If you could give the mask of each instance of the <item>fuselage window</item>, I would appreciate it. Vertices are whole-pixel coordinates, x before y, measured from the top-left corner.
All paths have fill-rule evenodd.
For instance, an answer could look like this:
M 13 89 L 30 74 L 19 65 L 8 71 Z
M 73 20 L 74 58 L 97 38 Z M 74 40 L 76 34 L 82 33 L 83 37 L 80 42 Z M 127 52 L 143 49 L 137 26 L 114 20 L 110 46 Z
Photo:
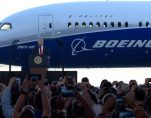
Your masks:
M 114 22 L 111 22 L 111 27 L 114 27 Z
M 89 25 L 92 29 L 93 26 L 93 23 L 91 22 L 90 21 Z
M 150 27 L 150 26 L 149 22 L 146 22 L 146 27 Z
M 128 27 L 128 22 L 125 22 L 125 27 Z
M 68 24 L 69 29 L 70 28 L 72 27 L 72 23 L 70 21 Z
M 75 24 L 75 27 L 79 27 L 79 23 L 77 21 Z
M 139 27 L 142 27 L 142 22 L 139 22 Z
M 0 30 L 4 30 L 8 31 L 8 30 L 12 29 L 12 27 L 11 23 L 5 23 L 0 26 Z
M 52 23 L 49 23 L 49 28 L 52 28 Z
M 118 27 L 121 27 L 121 22 L 118 22 Z
M 106 27 L 107 27 L 107 21 L 106 23 L 105 21 L 103 26 Z
M 82 27 L 86 27 L 86 23 L 84 22 L 82 22 Z
M 96 27 L 100 27 L 100 22 L 97 22 L 96 25 Z

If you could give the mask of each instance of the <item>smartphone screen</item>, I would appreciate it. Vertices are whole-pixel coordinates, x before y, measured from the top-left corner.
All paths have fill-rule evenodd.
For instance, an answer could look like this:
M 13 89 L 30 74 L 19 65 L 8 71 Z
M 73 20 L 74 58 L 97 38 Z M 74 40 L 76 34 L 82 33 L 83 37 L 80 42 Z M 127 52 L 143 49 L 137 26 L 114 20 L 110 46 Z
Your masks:
M 41 80 L 41 75 L 39 74 L 30 74 L 29 77 L 32 81 Z
M 17 85 L 20 86 L 21 82 L 21 78 L 16 78 L 16 80 L 15 80 Z
M 133 112 L 125 111 L 119 113 L 119 118 L 135 118 L 135 114 L 134 116 Z
M 44 83 L 45 86 L 48 86 L 48 80 L 45 80 Z

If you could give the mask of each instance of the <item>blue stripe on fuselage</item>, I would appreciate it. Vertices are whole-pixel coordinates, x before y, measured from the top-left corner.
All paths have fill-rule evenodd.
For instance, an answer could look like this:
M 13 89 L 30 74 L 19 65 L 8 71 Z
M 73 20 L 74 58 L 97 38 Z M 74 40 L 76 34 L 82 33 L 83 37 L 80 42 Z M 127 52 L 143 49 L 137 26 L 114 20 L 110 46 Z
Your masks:
M 50 48 L 51 56 L 51 62 L 50 66 L 53 67 L 61 67 L 62 65 L 62 61 L 64 61 L 65 68 L 66 67 L 138 67 L 140 66 L 147 67 L 151 66 L 151 51 L 150 47 L 145 47 L 145 43 L 142 47 L 134 46 L 135 42 L 132 46 L 128 47 L 126 46 L 129 44 L 125 44 L 125 47 L 120 48 L 117 46 L 119 43 L 109 48 L 104 46 L 110 41 L 113 40 L 118 40 L 118 42 L 120 42 L 124 40 L 129 40 L 129 43 L 131 40 L 135 40 L 135 41 L 139 40 L 143 41 L 148 40 L 146 41 L 151 40 L 151 29 L 149 28 L 140 28 L 135 29 L 130 29 L 110 31 L 98 32 L 89 33 L 74 35 L 62 37 L 54 39 L 46 39 L 45 41 L 45 45 Z M 12 63 L 15 65 L 24 65 L 28 63 L 28 58 L 30 53 L 31 55 L 32 50 L 36 44 L 36 42 L 30 42 L 28 43 L 20 44 L 12 47 L 11 51 L 12 55 Z M 0 48 L 0 63 L 7 64 L 8 64 L 9 60 L 9 56 L 10 50 L 9 46 L 7 47 Z M 96 49 L 94 45 L 98 40 L 102 41 L 102 40 L 106 41 L 106 42 L 103 47 L 97 48 Z M 64 54 L 64 57 L 62 57 L 62 50 Z

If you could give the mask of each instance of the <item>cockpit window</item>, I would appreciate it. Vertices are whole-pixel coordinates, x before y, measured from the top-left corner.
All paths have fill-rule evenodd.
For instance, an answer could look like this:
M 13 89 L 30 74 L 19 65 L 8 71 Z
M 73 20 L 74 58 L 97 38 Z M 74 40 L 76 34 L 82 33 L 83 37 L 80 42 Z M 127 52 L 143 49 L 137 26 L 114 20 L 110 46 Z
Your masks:
M 0 30 L 4 30 L 8 31 L 8 30 L 12 29 L 12 27 L 11 23 L 4 23 L 0 25 Z

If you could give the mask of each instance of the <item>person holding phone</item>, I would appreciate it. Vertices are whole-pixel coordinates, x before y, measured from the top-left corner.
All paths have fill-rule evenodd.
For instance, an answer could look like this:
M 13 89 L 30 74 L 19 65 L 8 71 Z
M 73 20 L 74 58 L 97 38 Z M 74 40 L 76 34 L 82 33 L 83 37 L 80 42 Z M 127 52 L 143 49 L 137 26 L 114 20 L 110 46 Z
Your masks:
M 24 106 L 25 100 L 26 100 L 26 96 L 28 96 L 28 94 L 29 94 L 32 87 L 32 82 L 33 82 L 31 78 L 29 78 L 29 75 L 24 81 L 22 84 L 21 89 L 21 93 L 19 98 L 15 106 L 13 117 L 14 118 L 35 118 L 36 114 L 36 112 L 34 108 L 32 107 L 34 106 L 28 105 Z M 50 118 L 51 116 L 51 111 L 50 102 L 46 93 L 44 86 L 44 80 L 43 78 L 39 79 L 41 78 L 35 80 L 39 86 L 41 92 L 42 104 L 43 111 L 42 116 L 42 118 Z
M 13 114 L 14 110 L 14 108 L 15 107 L 11 106 L 11 90 L 14 83 L 15 83 L 16 77 L 11 77 L 13 78 L 10 78 L 8 86 L 5 88 L 3 92 L 1 97 L 2 103 L 3 114 L 5 118 L 11 118 Z

